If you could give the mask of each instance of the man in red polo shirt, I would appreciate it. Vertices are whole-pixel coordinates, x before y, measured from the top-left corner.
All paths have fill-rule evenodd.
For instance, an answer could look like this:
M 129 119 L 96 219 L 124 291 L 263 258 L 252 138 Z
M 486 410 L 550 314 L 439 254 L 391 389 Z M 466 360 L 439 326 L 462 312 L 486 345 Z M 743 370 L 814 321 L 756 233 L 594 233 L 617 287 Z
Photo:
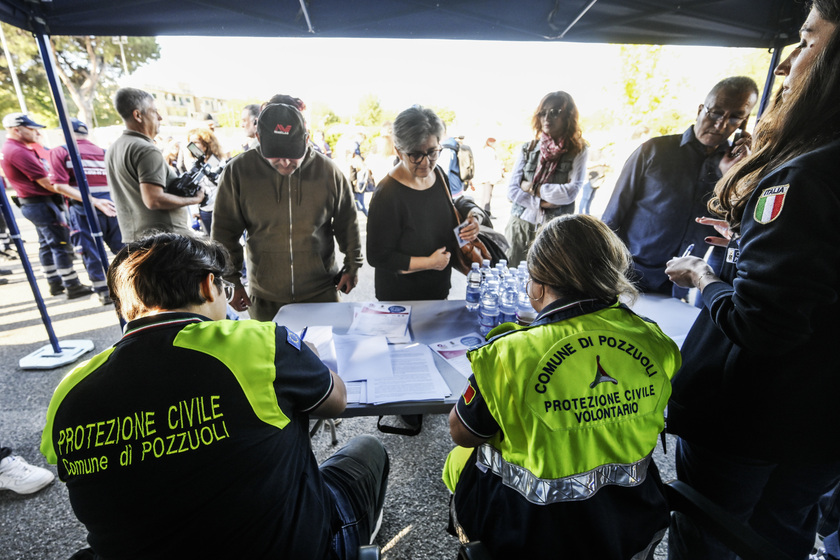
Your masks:
M 68 210 L 70 224 L 74 231 L 71 236 L 74 245 L 81 248 L 83 262 L 94 291 L 104 305 L 112 304 L 105 279 L 105 273 L 84 207 L 69 152 L 65 144 L 49 151 L 50 172 L 49 179 L 55 190 L 68 198 L 69 205 Z M 91 202 L 97 214 L 97 221 L 104 243 L 115 254 L 123 247 L 116 209 L 111 197 L 111 192 L 107 179 L 104 160 L 106 151 L 88 140 L 88 126 L 83 122 L 74 118 L 71 122 L 91 196 Z
M 39 258 L 52 295 L 58 295 L 65 291 L 69 300 L 89 295 L 92 291 L 90 287 L 81 283 L 73 267 L 69 234 L 60 205 L 61 200 L 47 177 L 47 171 L 38 157 L 26 144 L 36 141 L 38 128 L 44 128 L 22 113 L 11 113 L 4 117 L 2 123 L 7 132 L 7 138 L 2 148 L 0 163 L 8 181 L 16 192 L 23 216 L 35 225 L 39 240 Z

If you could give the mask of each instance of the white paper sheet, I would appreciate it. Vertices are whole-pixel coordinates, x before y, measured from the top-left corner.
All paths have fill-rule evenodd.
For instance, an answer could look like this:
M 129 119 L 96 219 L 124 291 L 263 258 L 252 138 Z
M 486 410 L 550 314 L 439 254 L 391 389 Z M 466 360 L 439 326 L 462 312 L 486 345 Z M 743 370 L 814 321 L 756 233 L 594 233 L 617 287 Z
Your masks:
M 466 335 L 460 336 L 444 341 L 431 344 L 430 348 L 442 357 L 463 376 L 467 379 L 472 374 L 471 365 L 466 355 L 468 349 L 484 342 L 484 337 L 477 333 L 473 332 Z
M 350 404 L 367 403 L 367 396 L 366 381 L 345 382 L 347 397 L 347 403 Z
M 369 380 L 377 378 L 391 378 L 393 374 L 387 341 L 384 336 L 333 335 L 337 359 L 338 368 L 336 371 L 345 382 L 352 381 Z
M 450 394 L 448 387 L 435 366 L 434 359 L 428 347 L 420 344 L 411 344 L 404 346 L 400 345 L 390 346 L 390 357 L 394 374 L 391 378 L 378 377 L 368 380 L 368 401 L 376 404 L 390 402 L 434 400 L 441 400 Z
M 309 342 L 315 345 L 322 362 L 333 371 L 338 372 L 337 358 L 336 353 L 331 326 L 308 326 L 304 338 L 304 342 Z
M 393 342 L 404 341 L 408 334 L 408 326 L 412 307 L 389 303 L 367 303 L 354 311 L 354 319 L 347 333 L 353 335 L 386 336 L 394 339 Z

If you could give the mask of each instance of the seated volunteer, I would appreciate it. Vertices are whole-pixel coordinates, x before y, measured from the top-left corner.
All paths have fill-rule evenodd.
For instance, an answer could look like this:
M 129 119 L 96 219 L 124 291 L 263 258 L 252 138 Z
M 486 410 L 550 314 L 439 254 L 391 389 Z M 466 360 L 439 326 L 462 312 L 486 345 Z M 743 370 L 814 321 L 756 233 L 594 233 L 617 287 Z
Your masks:
M 308 428 L 310 414 L 332 418 L 346 408 L 344 383 L 292 332 L 271 322 L 223 320 L 232 286 L 221 279 L 229 267 L 227 252 L 216 242 L 164 232 L 130 243 L 116 255 L 108 271 L 108 285 L 118 311 L 128 321 L 124 335 L 116 344 L 68 374 L 60 383 L 49 406 L 41 449 L 67 486 L 74 512 L 88 530 L 89 558 L 300 558 L 313 559 L 356 558 L 358 545 L 369 543 L 381 514 L 389 467 L 387 454 L 379 441 L 369 435 L 356 437 L 319 467 L 309 445 Z
M 473 372 L 467 388 L 450 415 L 450 432 L 457 446 L 448 456 L 443 477 L 453 496 L 451 524 L 472 540 L 481 540 L 495 558 L 506 558 L 525 553 L 528 558 L 589 558 L 625 560 L 651 558 L 668 525 L 669 511 L 652 453 L 664 424 L 664 410 L 671 392 L 670 379 L 681 363 L 678 347 L 655 324 L 638 316 L 618 300 L 620 295 L 636 297 L 636 290 L 626 277 L 631 265 L 630 256 L 620 239 L 601 221 L 587 215 L 563 215 L 548 222 L 538 234 L 526 258 L 530 277 L 528 293 L 539 315 L 528 328 L 506 323 L 489 332 L 489 342 L 468 352 Z

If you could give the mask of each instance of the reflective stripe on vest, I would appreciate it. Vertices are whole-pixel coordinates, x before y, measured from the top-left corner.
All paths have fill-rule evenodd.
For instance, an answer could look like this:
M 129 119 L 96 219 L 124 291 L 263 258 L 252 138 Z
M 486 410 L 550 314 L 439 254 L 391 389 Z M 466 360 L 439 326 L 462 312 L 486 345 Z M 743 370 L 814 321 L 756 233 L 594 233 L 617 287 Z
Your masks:
M 476 450 L 476 462 L 479 469 L 485 472 L 489 470 L 501 478 L 503 484 L 517 491 L 530 503 L 540 505 L 587 500 L 592 497 L 603 487 L 610 485 L 629 487 L 637 486 L 644 482 L 651 459 L 651 454 L 632 464 L 607 464 L 599 466 L 587 472 L 556 479 L 542 479 L 536 476 L 527 469 L 504 460 L 501 453 L 486 442 Z

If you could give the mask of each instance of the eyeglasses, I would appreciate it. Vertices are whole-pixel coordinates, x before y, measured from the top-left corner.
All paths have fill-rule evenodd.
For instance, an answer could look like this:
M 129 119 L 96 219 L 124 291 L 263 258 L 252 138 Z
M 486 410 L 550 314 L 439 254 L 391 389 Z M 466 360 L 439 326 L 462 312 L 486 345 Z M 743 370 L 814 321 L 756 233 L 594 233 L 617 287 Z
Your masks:
M 432 163 L 438 159 L 441 152 L 443 148 L 439 148 L 433 149 L 426 152 L 411 152 L 405 154 L 408 158 L 411 163 L 416 164 L 420 164 L 424 158 L 428 158 L 429 162 Z
M 221 279 L 223 291 L 225 295 L 227 302 L 231 302 L 233 298 L 235 290 L 235 284 L 232 283 L 223 279 Z
M 543 109 L 537 113 L 537 118 L 541 119 L 547 116 L 551 120 L 558 119 L 564 109 L 556 108 L 552 108 L 547 110 Z
M 702 106 L 706 112 L 708 118 L 715 122 L 718 122 L 725 118 L 725 113 L 714 112 L 710 109 L 704 105 Z M 732 116 L 727 119 L 727 123 L 731 126 L 736 127 L 740 125 L 748 117 L 738 117 Z

